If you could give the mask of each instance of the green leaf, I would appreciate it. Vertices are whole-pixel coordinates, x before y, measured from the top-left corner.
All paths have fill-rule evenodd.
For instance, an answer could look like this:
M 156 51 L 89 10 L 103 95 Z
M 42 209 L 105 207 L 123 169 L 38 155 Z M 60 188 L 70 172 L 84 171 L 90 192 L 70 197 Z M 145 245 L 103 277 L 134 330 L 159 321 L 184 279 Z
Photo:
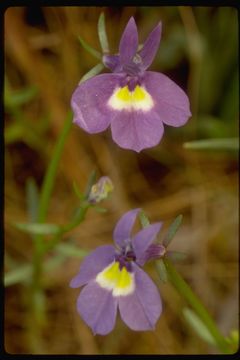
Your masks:
M 239 138 L 224 138 L 220 139 L 210 139 L 198 140 L 184 143 L 183 146 L 185 149 L 202 150 L 221 150 L 234 151 L 238 151 L 239 149 Z
M 168 230 L 168 232 L 163 241 L 163 244 L 166 248 L 169 245 L 172 240 L 178 229 L 181 224 L 183 217 L 182 215 L 178 215 L 175 219 L 170 226 Z
M 150 225 L 150 223 L 146 215 L 142 209 L 139 213 L 139 217 L 142 227 L 144 228 Z
M 13 143 L 23 138 L 24 136 L 24 128 L 22 125 L 22 124 L 17 123 L 13 123 L 13 124 L 6 126 L 4 132 L 4 140 L 6 145 Z
M 183 314 L 186 320 L 189 324 L 203 340 L 207 342 L 208 344 L 216 346 L 217 345 L 215 340 L 211 333 L 210 332 L 207 327 L 204 323 L 199 317 L 196 313 L 189 308 L 187 308 L 187 307 L 183 309 Z
M 28 264 L 26 265 L 24 265 L 16 267 L 15 269 L 10 271 L 5 274 L 4 279 L 4 286 L 9 286 L 24 282 L 28 280 L 30 281 L 31 280 L 32 272 L 32 266 Z
M 81 249 L 78 247 L 74 245 L 65 243 L 60 243 L 62 244 L 57 245 L 55 249 L 57 252 L 66 256 L 73 257 L 82 258 L 86 256 L 89 252 L 85 250 Z
M 51 224 L 43 223 L 44 224 L 38 223 L 16 223 L 15 225 L 19 230 L 35 235 L 51 235 L 59 233 L 60 230 L 61 232 L 61 227 L 55 224 Z
M 235 329 L 232 329 L 228 337 L 226 337 L 227 342 L 230 344 L 233 349 L 233 352 L 236 352 L 238 348 L 239 344 L 239 330 Z
M 96 180 L 96 170 L 93 170 L 90 175 L 88 181 L 85 192 L 84 193 L 84 194 L 86 201 L 88 197 L 92 187 L 95 184 Z
M 94 206 L 95 211 L 99 213 L 106 213 L 108 210 L 107 209 L 102 207 Z
M 162 260 L 161 258 L 160 260 L 156 261 L 156 266 L 159 276 L 162 281 L 166 283 L 168 280 L 167 270 L 163 261 Z
M 84 49 L 90 53 L 92 55 L 98 59 L 102 60 L 102 56 L 101 53 L 96 50 L 93 48 L 88 44 L 79 36 L 78 37 L 78 38 L 80 42 Z
M 27 205 L 29 220 L 31 222 L 36 222 L 37 220 L 38 212 L 38 208 L 39 198 L 38 189 L 35 181 L 33 178 L 29 178 L 27 179 L 26 188 Z
M 98 22 L 98 33 L 99 39 L 103 53 L 108 53 L 109 51 L 109 46 L 106 32 L 105 23 L 105 17 L 104 13 L 101 13 Z
M 187 255 L 184 253 L 176 251 L 167 251 L 165 256 L 168 258 L 169 258 L 173 261 L 181 261 L 186 259 Z
M 32 279 L 32 267 L 29 263 L 24 265 L 20 265 L 15 267 L 15 269 L 8 272 L 4 275 L 4 283 L 5 287 L 14 285 L 18 283 L 26 283 L 31 281 Z M 70 254 L 70 250 L 65 251 L 65 255 L 64 253 L 64 249 L 63 251 L 59 250 L 59 255 L 56 255 L 45 262 L 43 268 L 45 274 L 47 274 L 63 263 L 66 257 L 66 253 L 68 252 L 67 256 L 74 256 L 73 252 L 73 248 Z M 80 258 L 88 254 L 88 252 L 83 250 L 77 249 L 75 247 L 75 256 Z M 66 244 L 60 244 L 64 246 Z
M 7 86 L 5 86 L 4 95 L 4 103 L 7 108 L 11 108 L 18 107 L 27 103 L 35 97 L 38 93 L 38 89 L 34 86 L 19 90 L 15 91 L 11 91 Z
M 82 77 L 79 83 L 80 84 L 85 81 L 89 79 L 98 74 L 103 70 L 104 66 L 102 63 L 99 63 L 95 66 Z
M 73 189 L 78 198 L 82 201 L 84 198 L 84 194 L 80 192 L 80 191 L 76 183 L 77 182 L 73 182 Z

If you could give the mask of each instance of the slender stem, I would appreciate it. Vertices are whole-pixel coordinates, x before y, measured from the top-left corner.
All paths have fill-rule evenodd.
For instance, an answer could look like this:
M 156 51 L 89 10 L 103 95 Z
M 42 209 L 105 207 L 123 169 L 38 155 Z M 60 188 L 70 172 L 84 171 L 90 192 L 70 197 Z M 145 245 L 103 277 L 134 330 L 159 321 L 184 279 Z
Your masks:
M 62 238 L 63 235 L 67 232 L 73 229 L 80 223 L 83 221 L 87 211 L 90 206 L 91 205 L 87 202 L 83 202 L 83 203 L 79 209 L 78 210 L 73 221 L 66 225 L 61 228 L 60 232 L 56 234 L 50 242 L 48 243 L 47 244 L 44 249 L 43 252 L 46 253 L 54 248 Z
M 37 218 L 39 223 L 43 223 L 45 221 L 49 204 L 50 198 L 54 183 L 56 177 L 57 169 L 64 146 L 67 136 L 71 128 L 72 122 L 72 116 L 71 112 L 69 112 L 57 143 L 53 152 L 53 155 L 44 178 L 42 189 L 40 196 L 38 212 L 38 216 Z M 35 250 L 33 262 L 34 267 L 33 276 L 33 286 L 36 288 L 40 287 L 39 285 L 40 279 L 43 250 L 42 235 L 37 235 L 34 240 L 35 246 Z
M 44 250 L 43 235 L 34 236 L 34 243 L 35 247 L 33 257 L 32 289 L 32 310 L 33 312 L 30 323 L 31 329 L 30 333 L 31 333 L 34 339 L 40 338 L 41 333 L 42 321 L 44 320 L 45 312 L 39 300 L 40 299 L 44 298 L 44 294 L 41 282 L 42 269 Z M 72 114 L 69 112 L 66 119 L 61 133 L 54 149 L 52 157 L 45 175 L 41 192 L 37 217 L 38 223 L 43 223 L 46 218 L 51 194 L 53 189 L 54 183 L 56 177 L 57 169 L 67 136 L 71 128 L 72 122 Z M 37 351 L 37 345 L 32 341 L 33 352 Z
M 232 353 L 226 340 L 219 330 L 214 321 L 204 306 L 198 298 L 193 292 L 189 286 L 176 270 L 172 264 L 167 258 L 163 260 L 167 270 L 167 274 L 169 279 L 181 296 L 189 303 L 199 316 L 202 320 L 214 338 L 219 349 L 221 351 L 224 353 Z
M 63 149 L 65 142 L 71 128 L 72 122 L 72 114 L 73 113 L 69 112 L 66 119 L 64 126 L 54 150 L 53 155 L 45 176 L 43 183 L 40 199 L 39 205 L 38 220 L 41 223 L 45 221 L 47 213 L 50 198 L 51 194 L 53 188 L 59 162 Z

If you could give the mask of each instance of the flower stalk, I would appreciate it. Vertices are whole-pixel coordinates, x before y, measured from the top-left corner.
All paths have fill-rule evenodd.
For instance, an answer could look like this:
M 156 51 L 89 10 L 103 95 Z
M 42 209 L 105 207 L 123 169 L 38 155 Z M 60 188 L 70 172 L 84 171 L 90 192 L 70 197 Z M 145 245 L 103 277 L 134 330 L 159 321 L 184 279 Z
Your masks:
M 232 352 L 226 339 L 220 332 L 217 326 L 211 316 L 198 297 L 197 297 L 189 286 L 177 271 L 169 259 L 164 258 L 163 261 L 165 265 L 167 272 L 168 279 L 176 289 L 181 296 L 189 303 L 204 323 L 208 329 L 215 341 L 219 349 L 223 353 L 228 354 L 232 353 Z
M 32 289 L 31 293 L 32 311 L 33 315 L 31 318 L 30 325 L 32 333 L 36 335 L 32 337 L 34 338 L 39 337 L 39 333 L 44 323 L 45 314 L 43 306 L 39 306 L 39 302 L 38 299 L 44 299 L 44 294 L 41 282 L 42 268 L 44 252 L 44 244 L 42 235 L 36 235 L 34 238 L 33 270 L 32 275 Z M 50 198 L 56 177 L 57 169 L 64 146 L 67 137 L 71 128 L 72 122 L 72 114 L 69 112 L 53 153 L 51 160 L 44 178 L 42 189 L 40 195 L 38 214 L 37 219 L 39 223 L 44 223 L 45 219 L 46 219 Z M 31 341 L 33 347 L 32 351 L 37 351 L 37 347 L 34 345 L 35 343 Z

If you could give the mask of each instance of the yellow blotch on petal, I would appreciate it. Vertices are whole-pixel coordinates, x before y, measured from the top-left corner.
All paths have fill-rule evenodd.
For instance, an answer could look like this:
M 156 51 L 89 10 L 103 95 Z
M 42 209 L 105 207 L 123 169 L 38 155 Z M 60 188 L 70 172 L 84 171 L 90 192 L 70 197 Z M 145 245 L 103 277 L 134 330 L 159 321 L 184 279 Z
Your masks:
M 105 270 L 104 274 L 104 278 L 107 280 L 116 282 L 116 280 L 119 276 L 120 271 L 119 268 L 119 264 L 120 263 L 117 262 L 113 263 L 110 267 Z
M 116 97 L 121 101 L 128 102 L 132 100 L 132 97 L 130 92 L 128 88 L 128 86 L 126 86 L 124 87 L 119 89 L 116 93 Z
M 117 88 L 109 99 L 108 104 L 112 109 L 117 110 L 126 110 L 131 111 L 138 110 L 147 111 L 151 110 L 154 104 L 153 100 L 151 96 L 143 86 L 141 86 L 137 85 L 134 89 L 133 91 L 130 91 L 127 85 L 125 87 L 121 88 Z
M 120 269 L 119 264 L 118 262 L 114 262 L 97 275 L 96 280 L 96 281 L 101 287 L 112 291 L 113 296 L 125 296 L 130 294 L 134 291 L 135 287 L 134 276 L 133 274 L 127 271 L 126 267 L 122 267 L 122 269 Z
M 141 101 L 145 99 L 146 98 L 146 94 L 147 94 L 145 90 L 138 85 L 137 85 L 134 90 L 132 94 L 133 100 L 136 101 Z

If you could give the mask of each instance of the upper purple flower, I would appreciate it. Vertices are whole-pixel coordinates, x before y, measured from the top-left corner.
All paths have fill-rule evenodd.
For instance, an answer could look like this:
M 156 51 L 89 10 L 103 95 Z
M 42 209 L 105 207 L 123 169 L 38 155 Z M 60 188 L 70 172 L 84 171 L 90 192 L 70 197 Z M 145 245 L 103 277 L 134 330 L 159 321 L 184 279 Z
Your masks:
M 98 75 L 80 84 L 74 92 L 72 97 L 71 104 L 74 114 L 74 122 L 89 133 L 98 133 L 104 131 L 110 124 L 113 140 L 121 147 L 139 152 L 143 149 L 153 147 L 159 143 L 163 135 L 164 129 L 163 124 L 178 127 L 184 125 L 191 115 L 188 98 L 182 89 L 166 76 L 160 73 L 145 70 L 151 65 L 159 46 L 161 34 L 161 22 L 157 25 L 149 35 L 142 48 L 138 52 L 138 34 L 136 24 L 133 17 L 131 17 L 121 37 L 118 55 L 103 55 L 103 63 L 114 72 Z
M 72 279 L 70 286 L 74 288 L 85 285 L 78 298 L 77 303 L 77 310 L 87 324 L 91 327 L 94 334 L 107 335 L 114 327 L 118 308 L 124 322 L 133 330 L 142 331 L 153 329 L 161 313 L 162 309 L 161 299 L 157 288 L 147 274 L 140 268 L 146 261 L 163 255 L 165 250 L 163 246 L 152 243 L 161 227 L 162 223 L 154 223 L 143 229 L 131 238 L 130 234 L 137 215 L 140 209 L 134 209 L 123 215 L 116 225 L 113 235 L 116 247 L 109 245 L 100 246 L 85 258 L 80 268 L 79 274 Z

